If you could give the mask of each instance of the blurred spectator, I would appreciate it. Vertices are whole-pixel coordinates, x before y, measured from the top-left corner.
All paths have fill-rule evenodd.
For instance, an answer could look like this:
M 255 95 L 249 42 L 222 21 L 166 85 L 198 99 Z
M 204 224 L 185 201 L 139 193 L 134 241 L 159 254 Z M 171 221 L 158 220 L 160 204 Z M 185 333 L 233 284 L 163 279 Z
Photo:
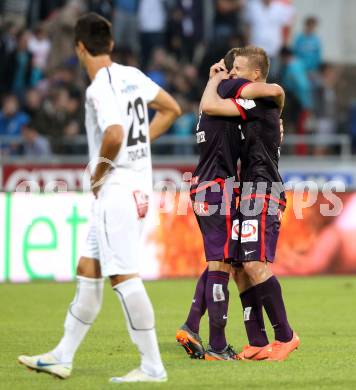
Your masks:
M 151 61 L 147 69 L 146 74 L 155 82 L 163 88 L 170 89 L 168 84 L 172 81 L 170 79 L 170 75 L 173 71 L 174 74 L 177 70 L 178 65 L 173 57 L 169 56 L 167 52 L 162 47 L 154 49 L 151 57 Z
M 351 103 L 349 115 L 350 117 L 350 133 L 351 137 L 352 153 L 355 154 L 356 154 L 356 101 L 354 101 Z
M 43 78 L 45 69 L 47 64 L 49 53 L 51 48 L 51 44 L 47 36 L 46 32 L 42 26 L 39 26 L 35 28 L 33 35 L 30 38 L 28 44 L 28 50 L 32 53 L 33 57 L 33 77 L 32 84 L 36 85 L 38 81 Z
M 4 93 L 9 92 L 10 88 L 8 77 L 8 63 L 9 55 L 16 50 L 16 38 L 17 30 L 15 25 L 11 23 L 4 23 L 2 26 L 0 23 L 0 58 L 2 59 L 0 62 L 0 98 Z
M 164 47 L 165 45 L 166 12 L 164 0 L 140 0 L 138 11 L 138 20 L 140 36 L 141 54 L 141 61 L 144 68 L 146 67 L 150 60 L 152 50 L 157 47 Z
M 241 24 L 239 18 L 239 11 L 242 6 L 242 0 L 215 0 L 214 41 L 215 42 L 226 39 L 241 32 L 238 27 L 242 25 Z
M 316 29 L 318 25 L 318 20 L 314 17 L 307 17 L 304 23 L 304 31 L 297 36 L 294 43 L 294 52 L 297 57 L 303 62 L 305 67 L 308 72 L 317 72 L 319 68 L 321 63 L 321 59 L 322 47 L 320 39 L 316 33 Z
M 29 116 L 24 112 L 20 110 L 18 98 L 14 95 L 9 95 L 4 98 L 2 109 L 0 113 L 0 136 L 6 136 L 17 137 L 21 135 L 21 129 L 23 125 L 29 122 Z
M 16 95 L 9 95 L 4 98 L 2 109 L 0 113 L 0 137 L 5 136 L 6 138 L 0 144 L 0 154 L 13 155 L 18 154 L 19 142 L 19 137 L 21 136 L 21 132 L 22 126 L 29 122 L 29 116 L 23 112 L 19 108 L 19 103 L 18 99 Z
M 193 65 L 188 64 L 183 67 L 183 74 L 189 83 L 190 85 L 189 92 L 187 95 L 188 99 L 198 104 L 199 103 L 201 98 L 202 92 L 205 86 L 202 82 L 200 77 L 199 76 L 198 69 Z
M 16 94 L 17 96 L 22 97 L 26 89 L 32 86 L 33 78 L 33 55 L 28 49 L 29 31 L 22 30 L 17 35 L 17 47 L 8 57 L 6 63 L 5 81 L 9 87 L 7 89 Z
M 312 97 L 311 81 L 309 79 L 303 64 L 299 59 L 295 57 L 293 53 L 290 49 L 285 47 L 281 51 L 282 68 L 281 69 L 281 82 L 286 92 L 285 120 L 288 126 L 294 127 L 296 132 L 299 134 L 305 134 L 306 130 L 306 124 L 313 104 Z M 299 145 L 297 149 L 297 154 L 306 154 L 307 150 L 305 145 Z
M 113 1 L 111 0 L 89 0 L 87 1 L 88 7 L 88 11 L 93 12 L 95 12 L 101 15 L 110 21 L 112 21 L 113 17 Z
M 113 0 L 114 7 L 113 22 L 113 31 L 116 48 L 128 48 L 137 53 L 139 48 L 138 45 L 138 29 L 137 22 L 138 0 Z
M 138 62 L 139 60 L 136 54 L 129 48 L 120 48 L 115 50 L 112 54 L 112 58 L 114 62 L 117 62 L 121 64 L 126 66 L 130 66 L 139 67 L 139 63 Z
M 81 99 L 81 95 L 80 91 L 75 88 L 69 88 L 68 91 L 68 98 L 65 109 L 66 113 L 66 124 L 63 130 L 63 143 L 61 153 L 64 154 L 86 154 L 86 147 L 77 144 L 76 141 L 77 136 L 85 133 L 84 125 L 84 114 L 82 108 Z
M 27 91 L 25 96 L 24 107 L 24 112 L 28 115 L 32 122 L 40 110 L 42 105 L 42 97 L 38 89 L 32 88 Z
M 335 68 L 331 65 L 326 63 L 321 65 L 319 74 L 316 82 L 314 112 L 316 119 L 316 133 L 322 139 L 324 135 L 335 134 L 337 129 L 336 118 L 337 111 L 336 108 L 336 94 L 335 89 L 338 77 Z M 324 155 L 332 151 L 328 147 L 321 145 L 314 147 L 314 154 L 319 155 Z
M 32 28 L 42 21 L 46 20 L 53 12 L 59 8 L 63 7 L 68 0 L 30 0 L 26 2 L 28 2 L 27 17 L 27 21 L 28 27 Z
M 278 56 L 281 49 L 287 42 L 288 37 L 285 33 L 285 28 L 291 25 L 293 18 L 293 8 L 288 4 L 273 0 L 249 0 L 246 4 L 245 19 L 249 27 L 248 40 L 250 44 L 264 48 L 271 60 L 270 79 L 275 79 L 278 72 Z
M 194 58 L 197 49 L 203 41 L 204 37 L 204 17 L 205 9 L 203 0 L 177 0 L 175 6 L 170 13 L 170 16 L 167 25 L 167 32 L 168 46 L 169 50 L 173 52 L 177 59 L 185 61 L 192 62 Z
M 65 6 L 54 13 L 46 23 L 45 26 L 50 36 L 52 43 L 52 49 L 49 56 L 47 68 L 50 71 L 64 65 L 69 63 L 70 59 L 76 61 L 74 50 L 74 27 L 78 18 L 85 10 L 84 3 L 79 0 L 70 0 Z
M 36 158 L 47 157 L 51 155 L 51 150 L 49 142 L 46 138 L 40 135 L 39 134 L 35 127 L 32 123 L 28 123 L 23 126 L 22 131 L 22 139 L 23 137 L 22 144 L 20 150 L 20 154 L 26 157 L 31 157 Z
M 189 137 L 193 135 L 193 130 L 196 123 L 196 115 L 194 111 L 195 107 L 190 101 L 182 96 L 176 96 L 176 97 L 182 109 L 183 114 L 177 119 L 173 125 L 171 130 L 171 134 L 185 141 L 189 141 Z M 193 149 L 193 145 L 189 143 L 179 142 L 178 140 L 178 144 L 173 147 L 173 153 L 176 155 L 192 155 L 194 151 Z

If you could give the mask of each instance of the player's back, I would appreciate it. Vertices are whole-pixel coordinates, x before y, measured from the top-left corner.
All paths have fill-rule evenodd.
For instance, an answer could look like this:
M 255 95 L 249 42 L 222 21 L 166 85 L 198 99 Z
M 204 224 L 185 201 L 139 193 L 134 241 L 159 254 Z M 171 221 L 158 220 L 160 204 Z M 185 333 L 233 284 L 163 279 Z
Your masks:
M 86 127 L 88 138 L 90 159 L 98 158 L 103 132 L 112 125 L 122 125 L 124 136 L 120 150 L 112 165 L 112 169 L 105 183 L 118 183 L 128 185 L 133 185 L 148 191 L 152 186 L 152 170 L 149 133 L 149 122 L 147 104 L 155 98 L 159 90 L 158 86 L 136 68 L 123 66 L 114 63 L 109 67 L 100 68 L 86 93 Z
M 215 182 L 221 183 L 228 178 L 231 178 L 237 182 L 237 164 L 240 157 L 241 140 L 240 123 L 240 118 L 235 117 L 210 116 L 205 114 L 201 114 L 199 120 L 196 131 L 199 155 L 199 162 L 194 173 L 192 189 L 195 190 L 197 186 L 204 182 L 204 188 L 208 181 L 212 184 Z M 218 91 L 219 95 L 223 98 L 233 98 L 238 90 L 249 81 L 242 79 L 231 79 L 229 80 L 224 80 L 219 84 Z
M 240 132 L 238 123 L 235 118 L 226 118 L 201 114 L 199 120 L 196 131 L 197 140 L 199 155 L 199 162 L 195 171 L 193 181 L 195 185 L 211 182 L 212 184 L 216 181 L 224 180 L 230 177 L 235 177 L 237 173 L 237 163 L 240 153 Z

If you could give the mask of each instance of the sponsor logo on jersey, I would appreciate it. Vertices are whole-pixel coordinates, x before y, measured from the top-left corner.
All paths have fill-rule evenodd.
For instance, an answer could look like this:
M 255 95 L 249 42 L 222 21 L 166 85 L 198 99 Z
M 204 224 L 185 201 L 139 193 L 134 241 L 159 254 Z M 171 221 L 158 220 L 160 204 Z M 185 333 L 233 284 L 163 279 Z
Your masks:
M 247 221 L 243 221 L 241 229 L 241 243 L 252 242 L 257 242 L 258 240 L 258 220 L 245 220 Z
M 197 141 L 198 145 L 200 143 L 202 143 L 206 142 L 205 133 L 205 131 L 201 131 L 197 133 L 196 132 Z
M 122 94 L 130 93 L 135 91 L 139 88 L 138 87 L 137 85 L 128 85 L 126 86 L 120 90 Z
M 256 107 L 256 104 L 254 100 L 251 100 L 239 98 L 240 99 L 236 99 L 236 101 L 240 106 L 246 110 L 248 110 L 252 109 Z

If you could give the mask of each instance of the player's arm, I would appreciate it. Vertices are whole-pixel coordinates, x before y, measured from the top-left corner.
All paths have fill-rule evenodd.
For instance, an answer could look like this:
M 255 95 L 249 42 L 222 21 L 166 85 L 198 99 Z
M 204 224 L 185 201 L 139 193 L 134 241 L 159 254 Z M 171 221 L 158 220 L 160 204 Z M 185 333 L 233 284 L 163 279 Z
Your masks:
M 235 99 L 225 99 L 225 95 L 223 100 L 217 92 L 220 82 L 226 78 L 226 74 L 224 72 L 220 72 L 213 76 L 209 81 L 204 92 L 201 102 L 201 110 L 208 115 L 221 116 L 241 116 L 242 114 L 236 101 L 236 99 L 241 98 L 251 100 L 258 98 L 269 97 L 273 97 L 276 101 L 282 111 L 284 104 L 284 91 L 278 84 L 268 84 L 260 82 L 252 83 L 246 83 L 239 89 Z
M 262 82 L 256 82 L 254 83 L 250 83 L 243 87 L 238 97 L 251 100 L 258 98 L 266 98 L 270 97 L 274 99 L 276 103 L 279 107 L 281 112 L 282 112 L 284 106 L 285 98 L 285 94 L 283 88 L 277 84 L 269 84 Z
M 151 141 L 155 140 L 167 131 L 178 117 L 180 116 L 182 112 L 180 107 L 176 100 L 168 93 L 162 89 L 160 89 L 156 97 L 147 105 L 152 109 L 156 111 L 154 116 L 150 123 L 149 129 L 150 137 Z
M 96 197 L 104 181 L 105 176 L 112 166 L 112 161 L 114 161 L 118 154 L 120 150 L 124 135 L 123 129 L 121 125 L 111 125 L 105 130 L 103 135 L 102 142 L 99 154 L 99 160 L 96 166 L 95 171 L 91 179 L 92 187 L 92 191 Z
M 218 94 L 217 90 L 219 85 L 221 81 L 227 78 L 227 72 L 221 71 L 214 76 L 210 78 L 207 84 L 201 100 L 200 107 L 201 111 L 206 114 L 212 116 L 239 116 L 241 115 L 239 110 L 237 110 L 235 104 L 229 99 L 222 99 Z

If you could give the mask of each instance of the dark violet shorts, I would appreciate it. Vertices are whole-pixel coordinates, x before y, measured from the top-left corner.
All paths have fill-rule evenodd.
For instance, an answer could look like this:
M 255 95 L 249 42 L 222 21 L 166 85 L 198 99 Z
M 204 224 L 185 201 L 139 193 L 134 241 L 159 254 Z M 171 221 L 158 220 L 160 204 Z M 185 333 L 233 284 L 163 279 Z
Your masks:
M 206 259 L 208 261 L 218 261 L 231 262 L 236 254 L 238 243 L 231 240 L 233 222 L 237 217 L 236 196 L 233 196 L 231 200 L 225 198 L 223 193 L 220 198 L 215 195 L 213 199 L 208 196 L 204 201 L 194 194 L 191 194 L 192 205 L 202 235 Z
M 269 195 L 254 195 L 240 200 L 237 217 L 233 222 L 232 235 L 231 240 L 238 243 L 234 259 L 234 264 L 238 265 L 239 263 L 251 261 L 263 261 L 273 262 L 275 257 L 276 248 L 281 224 L 282 216 L 286 206 L 285 201 L 273 197 Z

